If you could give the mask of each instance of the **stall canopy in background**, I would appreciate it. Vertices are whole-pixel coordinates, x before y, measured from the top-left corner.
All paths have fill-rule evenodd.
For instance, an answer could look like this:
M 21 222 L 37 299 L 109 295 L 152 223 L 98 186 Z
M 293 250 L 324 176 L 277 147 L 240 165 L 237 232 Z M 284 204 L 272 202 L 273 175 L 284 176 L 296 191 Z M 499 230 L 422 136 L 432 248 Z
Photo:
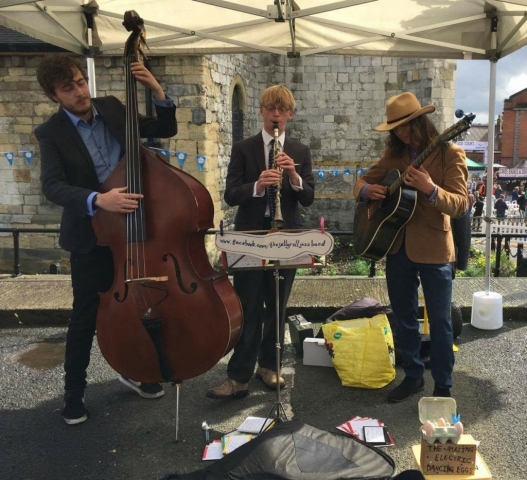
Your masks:
M 524 160 L 512 168 L 503 168 L 497 171 L 499 180 L 505 179 L 516 180 L 523 180 L 527 179 L 527 161 Z
M 466 163 L 468 170 L 484 170 L 485 166 L 486 165 L 477 162 L 467 157 L 466 158 Z

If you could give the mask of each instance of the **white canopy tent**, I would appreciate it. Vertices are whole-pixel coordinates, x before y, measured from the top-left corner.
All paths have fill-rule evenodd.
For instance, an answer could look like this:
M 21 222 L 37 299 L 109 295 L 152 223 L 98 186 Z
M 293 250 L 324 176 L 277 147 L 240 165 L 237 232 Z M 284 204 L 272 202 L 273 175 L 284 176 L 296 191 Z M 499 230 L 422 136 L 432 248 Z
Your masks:
M 150 55 L 265 52 L 294 55 L 310 55 L 319 53 L 465 59 L 490 59 L 506 55 L 522 47 L 527 41 L 526 11 L 527 1 L 463 0 L 255 0 L 249 2 L 242 0 L 101 0 L 89 3 L 81 0 L 0 0 L 0 24 L 77 53 L 85 53 L 89 43 L 87 25 L 93 20 L 94 29 L 93 42 L 101 54 L 113 54 L 122 49 L 127 35 L 121 24 L 125 10 L 135 9 L 145 21 L 149 39 Z M 496 44 L 493 46 L 493 26 L 496 32 Z
M 496 63 L 500 58 L 517 50 L 527 44 L 527 0 L 295 0 L 131 0 L 101 0 L 89 3 L 81 0 L 0 0 L 0 24 L 73 52 L 89 55 L 114 55 L 120 53 L 128 35 L 121 23 L 126 10 L 135 9 L 144 20 L 148 35 L 149 55 L 265 52 L 291 56 L 330 54 L 462 59 L 486 59 L 490 61 L 490 76 L 488 165 L 494 164 L 494 141 L 493 128 L 496 76 Z M 490 225 L 486 225 L 487 242 L 486 293 L 490 291 Z M 492 211 L 490 195 L 487 200 L 487 211 Z M 492 176 L 488 175 L 488 192 L 492 187 Z

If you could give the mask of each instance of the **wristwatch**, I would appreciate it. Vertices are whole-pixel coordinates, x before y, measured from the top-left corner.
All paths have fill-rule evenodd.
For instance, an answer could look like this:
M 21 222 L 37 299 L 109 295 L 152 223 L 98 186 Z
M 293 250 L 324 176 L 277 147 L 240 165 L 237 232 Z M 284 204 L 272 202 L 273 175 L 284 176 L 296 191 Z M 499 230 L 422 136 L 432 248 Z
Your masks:
M 98 207 L 96 205 L 96 201 L 98 194 L 95 194 L 92 199 L 91 208 L 92 206 L 92 211 L 95 211 Z

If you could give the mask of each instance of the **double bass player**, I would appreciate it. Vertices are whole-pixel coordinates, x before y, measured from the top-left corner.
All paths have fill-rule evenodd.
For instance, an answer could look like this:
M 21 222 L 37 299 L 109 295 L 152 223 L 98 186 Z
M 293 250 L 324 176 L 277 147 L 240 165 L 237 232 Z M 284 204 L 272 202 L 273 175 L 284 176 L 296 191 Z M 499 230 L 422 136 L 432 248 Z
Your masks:
M 86 376 L 95 329 L 99 297 L 97 293 L 107 291 L 112 285 L 114 268 L 112 254 L 107 246 L 98 245 L 90 220 L 97 209 L 120 213 L 130 213 L 136 209 L 141 195 L 128 193 L 126 187 L 113 189 L 105 193 L 99 193 L 99 188 L 114 169 L 125 153 L 125 106 L 116 98 L 112 96 L 91 99 L 85 68 L 76 58 L 61 55 L 45 56 L 37 70 L 37 78 L 44 93 L 59 106 L 58 111 L 34 131 L 39 142 L 41 159 L 41 178 L 43 194 L 50 201 L 63 207 L 59 242 L 62 248 L 71 253 L 71 276 L 73 292 L 73 309 L 68 327 L 64 368 L 65 372 L 64 407 L 60 415 L 69 426 L 85 422 L 88 418 L 84 400 L 84 392 L 87 385 Z M 140 137 L 173 137 L 177 132 L 174 103 L 164 92 L 162 87 L 142 63 L 133 62 L 130 69 L 137 81 L 151 90 L 157 117 L 139 117 Z M 120 376 L 120 381 L 144 398 L 155 399 L 165 394 L 160 384 L 144 384 Z

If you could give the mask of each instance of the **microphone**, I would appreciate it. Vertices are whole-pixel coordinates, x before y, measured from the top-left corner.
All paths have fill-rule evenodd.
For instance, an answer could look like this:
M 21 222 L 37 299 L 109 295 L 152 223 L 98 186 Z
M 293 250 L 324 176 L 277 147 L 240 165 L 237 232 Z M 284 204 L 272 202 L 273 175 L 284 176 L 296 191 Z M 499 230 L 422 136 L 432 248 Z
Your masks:
M 462 118 L 464 115 L 464 111 L 461 109 L 459 109 L 455 111 L 455 117 L 458 118 Z

